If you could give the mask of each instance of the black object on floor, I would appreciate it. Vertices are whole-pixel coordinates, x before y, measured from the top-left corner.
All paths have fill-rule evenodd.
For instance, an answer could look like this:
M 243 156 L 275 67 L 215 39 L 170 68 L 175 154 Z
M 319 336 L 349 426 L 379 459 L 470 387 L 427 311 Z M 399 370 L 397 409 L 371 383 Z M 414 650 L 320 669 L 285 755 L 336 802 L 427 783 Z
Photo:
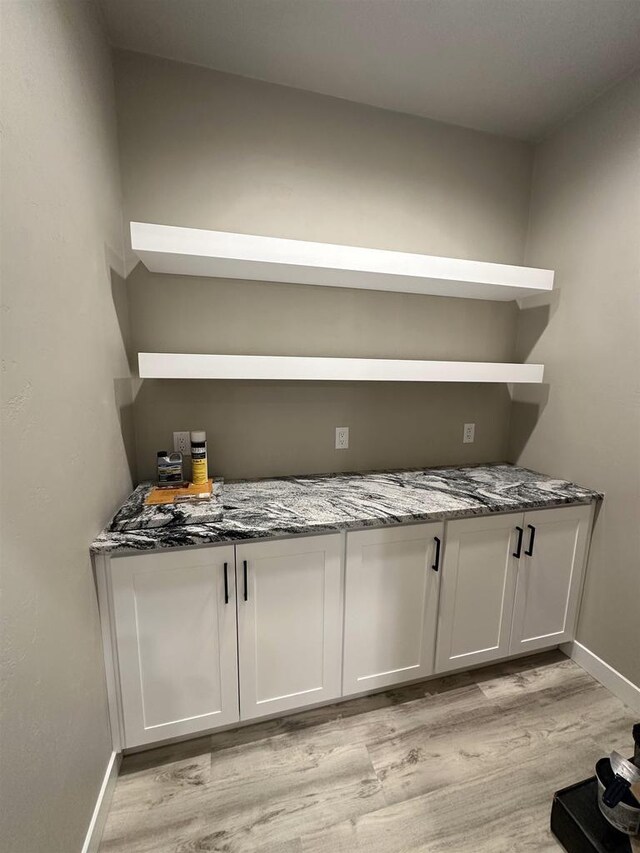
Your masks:
M 631 853 L 632 849 L 629 837 L 612 827 L 601 813 L 597 803 L 598 789 L 597 778 L 594 776 L 556 792 L 554 796 L 551 814 L 551 831 L 556 838 L 568 853 Z

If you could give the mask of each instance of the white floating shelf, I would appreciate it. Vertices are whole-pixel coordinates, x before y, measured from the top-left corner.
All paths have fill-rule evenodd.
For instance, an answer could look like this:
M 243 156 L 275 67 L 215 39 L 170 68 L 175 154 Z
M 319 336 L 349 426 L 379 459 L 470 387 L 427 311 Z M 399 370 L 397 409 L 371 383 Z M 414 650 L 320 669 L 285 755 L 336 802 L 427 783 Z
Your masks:
M 151 272 L 187 275 L 415 293 L 477 299 L 507 301 L 553 290 L 554 271 L 548 270 L 384 250 L 135 222 L 131 222 L 132 248 Z
M 380 381 L 518 383 L 539 383 L 543 381 L 544 366 L 540 364 L 523 364 L 409 360 L 349 358 L 271 356 L 165 353 L 138 353 L 140 378 L 167 379 L 218 379 Z

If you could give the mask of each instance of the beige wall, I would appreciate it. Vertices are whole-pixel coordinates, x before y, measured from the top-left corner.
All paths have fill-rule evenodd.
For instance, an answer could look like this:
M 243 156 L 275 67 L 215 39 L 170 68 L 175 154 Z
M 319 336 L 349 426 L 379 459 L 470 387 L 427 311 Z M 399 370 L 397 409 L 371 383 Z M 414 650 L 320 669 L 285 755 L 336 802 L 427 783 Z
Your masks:
M 1 788 L 0 849 L 9 853 L 69 853 L 80 850 L 111 751 L 98 616 L 87 546 L 131 485 L 121 428 L 130 380 L 114 298 L 124 324 L 126 304 L 117 279 L 111 280 L 109 262 L 122 256 L 121 212 L 112 78 L 109 55 L 91 2 L 2 2 L 2 521 L 0 746 Z
M 596 525 L 577 639 L 636 684 L 640 684 L 640 653 L 638 623 L 640 599 L 640 74 L 636 74 L 600 98 L 540 145 L 536 153 L 527 264 L 555 267 L 558 292 L 550 308 L 530 308 L 521 313 L 517 355 L 547 364 L 548 400 L 520 393 L 512 423 L 512 458 L 521 464 L 604 490 L 606 497 Z
M 126 219 L 420 252 L 509 263 L 522 263 L 527 218 L 532 151 L 526 144 L 322 96 L 131 53 L 116 56 L 116 83 Z M 152 476 L 156 450 L 169 445 L 172 429 L 203 428 L 209 433 L 212 468 L 228 477 L 495 460 L 506 457 L 509 402 L 504 386 L 383 385 L 210 382 L 143 382 L 135 406 L 139 476 Z M 128 282 L 134 350 L 460 359 L 511 361 L 515 338 L 516 305 L 316 287 L 155 276 L 139 265 Z M 334 426 L 351 426 L 351 450 L 334 451 Z M 462 446 L 463 422 L 477 422 L 477 443 Z

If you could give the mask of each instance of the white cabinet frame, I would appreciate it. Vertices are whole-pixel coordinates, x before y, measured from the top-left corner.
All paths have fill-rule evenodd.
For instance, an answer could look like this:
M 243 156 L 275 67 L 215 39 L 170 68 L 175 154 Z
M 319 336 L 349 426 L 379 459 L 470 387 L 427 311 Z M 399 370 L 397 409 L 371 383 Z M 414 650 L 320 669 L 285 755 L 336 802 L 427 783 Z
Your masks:
M 441 567 L 443 558 L 444 524 L 440 522 L 351 532 L 347 534 L 345 577 L 345 609 L 343 695 L 347 696 L 427 677 L 433 673 Z
M 118 650 L 124 746 L 129 747 L 190 734 L 239 721 L 237 682 L 237 659 L 234 560 L 234 546 L 119 557 L 111 565 L 113 613 Z
M 241 719 L 247 720 L 337 699 L 341 693 L 344 534 L 339 533 L 274 541 L 258 541 L 236 545 L 236 567 L 238 591 L 238 646 Z
M 511 639 L 509 651 L 511 655 L 531 652 L 570 641 L 574 638 L 578 609 L 583 584 L 593 505 L 527 511 L 524 515 L 524 526 L 522 556 L 518 565 Z
M 436 658 L 436 673 L 442 673 L 508 657 L 517 567 L 514 551 L 516 540 L 516 526 L 522 522 L 522 513 L 492 516 L 482 516 L 451 521 L 447 525 L 445 551 L 438 617 L 438 632 Z
M 119 556 L 93 555 L 100 616 L 113 747 L 116 752 L 232 726 L 257 718 L 333 702 L 341 698 L 383 689 L 402 683 L 560 645 L 574 638 L 595 504 L 588 504 L 409 525 L 395 525 L 350 532 L 216 545 Z M 153 689 L 145 696 L 141 669 L 149 650 L 140 651 L 140 631 L 162 623 L 163 607 L 175 626 L 180 623 L 172 609 L 170 581 L 160 594 L 158 614 L 148 606 L 141 622 L 135 606 L 134 578 L 156 573 L 164 563 L 179 573 L 182 567 L 193 574 L 192 603 L 208 596 L 208 615 L 218 614 L 218 631 L 224 625 L 223 683 L 224 706 L 162 719 L 156 695 L 155 719 L 145 722 L 140 712 L 145 698 L 153 704 Z M 379 623 L 384 628 L 395 609 L 383 596 L 394 588 L 383 573 L 384 547 L 389 547 L 391 572 L 395 557 L 408 571 L 398 589 L 399 596 L 407 585 L 423 598 L 424 622 L 401 626 L 408 636 L 386 655 L 394 665 L 361 652 L 364 648 L 356 630 L 360 620 L 364 638 L 377 620 L 353 598 L 366 579 L 366 545 L 377 548 L 369 598 L 381 607 Z M 462 616 L 463 634 L 456 634 L 454 596 L 469 569 L 460 563 L 461 546 L 473 547 L 473 537 L 489 535 L 476 557 L 490 569 L 476 587 L 481 591 L 488 584 L 500 592 L 499 607 L 484 621 L 474 611 L 472 582 Z M 291 669 L 288 688 L 268 655 L 261 660 L 255 653 L 260 629 L 270 641 L 282 643 L 285 662 L 300 637 L 312 650 L 316 672 L 308 685 L 300 667 Z M 310 638 L 286 616 L 290 607 L 299 607 L 309 624 Z M 427 586 L 418 589 L 416 567 L 420 548 L 424 554 Z M 283 589 L 287 594 L 266 620 L 255 607 L 262 602 L 278 602 Z M 271 559 L 275 574 L 260 588 L 260 561 L 266 570 Z M 435 563 L 434 536 L 442 539 L 438 573 L 428 568 Z M 189 640 L 174 634 L 189 669 Z M 493 642 L 474 645 L 474 636 L 487 637 L 487 625 L 495 627 Z M 531 556 L 525 553 L 531 546 L 529 525 L 536 528 L 538 537 Z M 229 604 L 222 604 L 225 594 L 222 567 L 226 561 Z M 202 700 L 202 692 L 192 686 L 185 702 Z M 160 638 L 159 647 L 167 644 L 168 659 L 181 653 L 171 651 L 171 638 Z M 517 527 L 523 528 L 520 561 L 513 555 L 518 549 Z M 209 629 L 201 618 L 195 630 L 210 638 Z M 244 601 L 244 558 L 247 562 L 248 602 Z M 437 642 L 433 654 L 433 635 L 437 620 Z M 292 567 L 283 566 L 290 557 L 298 562 Z M 266 689 L 259 695 L 258 675 Z M 496 566 L 495 553 L 503 555 Z

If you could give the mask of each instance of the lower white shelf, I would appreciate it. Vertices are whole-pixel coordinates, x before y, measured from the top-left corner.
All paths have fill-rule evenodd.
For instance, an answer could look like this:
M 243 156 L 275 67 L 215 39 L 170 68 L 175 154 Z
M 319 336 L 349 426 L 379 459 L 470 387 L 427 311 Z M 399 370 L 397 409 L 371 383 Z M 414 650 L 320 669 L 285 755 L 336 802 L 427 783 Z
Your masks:
M 543 382 L 544 364 L 528 364 L 382 359 L 202 354 L 165 353 L 138 353 L 140 378 L 169 379 L 230 379 L 275 380 L 456 382 L 518 383 L 539 383 Z

